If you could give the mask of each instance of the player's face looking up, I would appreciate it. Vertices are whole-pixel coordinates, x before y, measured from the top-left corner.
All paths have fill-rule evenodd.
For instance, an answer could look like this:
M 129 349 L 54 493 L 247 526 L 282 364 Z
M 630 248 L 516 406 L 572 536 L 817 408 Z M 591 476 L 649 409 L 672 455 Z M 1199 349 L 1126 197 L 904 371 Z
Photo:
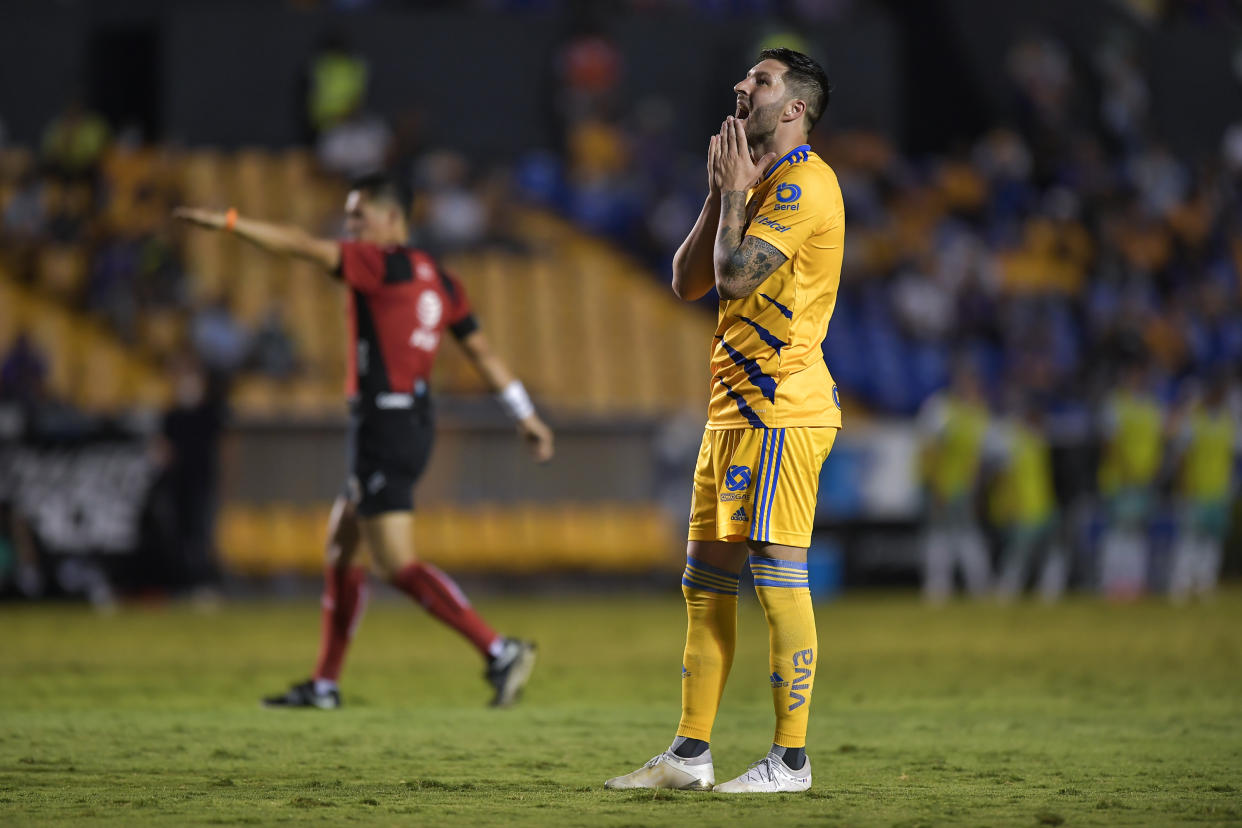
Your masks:
M 404 219 L 398 206 L 390 201 L 370 197 L 359 190 L 353 190 L 348 193 L 345 205 L 345 225 L 346 235 L 352 240 L 382 245 L 403 244 L 407 241 L 407 231 Z
M 747 76 L 733 87 L 737 97 L 735 116 L 744 120 L 748 144 L 754 146 L 761 143 L 771 136 L 791 105 L 783 77 L 787 67 L 778 60 L 767 58 L 748 70 Z

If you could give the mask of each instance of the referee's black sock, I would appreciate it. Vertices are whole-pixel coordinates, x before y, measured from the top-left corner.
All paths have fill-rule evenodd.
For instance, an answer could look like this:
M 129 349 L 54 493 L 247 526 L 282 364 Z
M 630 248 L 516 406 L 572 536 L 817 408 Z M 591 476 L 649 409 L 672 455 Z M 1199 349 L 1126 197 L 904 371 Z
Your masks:
M 709 743 L 706 741 L 679 736 L 675 738 L 672 748 L 673 754 L 681 758 L 693 758 L 701 755 L 708 750 Z

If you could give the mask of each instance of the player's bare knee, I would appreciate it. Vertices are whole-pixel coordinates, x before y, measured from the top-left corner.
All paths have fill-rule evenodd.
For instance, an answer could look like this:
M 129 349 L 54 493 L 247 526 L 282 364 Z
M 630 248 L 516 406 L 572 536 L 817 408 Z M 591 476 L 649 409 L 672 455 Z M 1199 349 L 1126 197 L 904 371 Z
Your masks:
M 753 541 L 747 541 L 746 547 L 751 555 L 771 559 L 784 561 L 805 562 L 807 558 L 807 548 L 797 547 L 778 544 L 764 543 Z
M 692 540 L 687 542 L 687 557 L 720 569 L 732 572 L 739 573 L 746 559 L 747 550 L 745 544 L 732 542 L 714 541 L 700 541 Z
M 356 513 L 351 503 L 339 498 L 331 513 L 325 547 L 325 561 L 328 566 L 350 566 L 355 558 L 361 540 Z
M 361 533 L 371 553 L 372 562 L 376 572 L 389 580 L 417 560 L 413 549 L 412 526 L 412 515 L 405 513 L 385 513 L 378 516 L 365 518 L 360 521 Z

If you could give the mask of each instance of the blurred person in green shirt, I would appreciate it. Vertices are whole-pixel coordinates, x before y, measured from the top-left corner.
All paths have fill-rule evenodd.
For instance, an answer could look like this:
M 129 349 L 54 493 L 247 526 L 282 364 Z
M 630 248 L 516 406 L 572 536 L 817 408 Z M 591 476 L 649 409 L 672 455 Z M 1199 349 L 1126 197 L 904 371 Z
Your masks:
M 918 419 L 921 442 L 920 464 L 926 507 L 923 547 L 923 593 L 927 601 L 942 602 L 953 594 L 955 572 L 960 568 L 967 592 L 979 597 L 990 589 L 991 567 L 975 504 L 984 445 L 991 420 L 987 402 L 975 367 L 963 362 L 956 366 L 950 387 L 932 396 L 924 403 Z
M 1157 483 L 1163 460 L 1165 415 L 1162 405 L 1150 389 L 1151 380 L 1146 361 L 1136 359 L 1124 367 L 1121 384 L 1105 402 L 1101 415 L 1102 453 L 1098 476 L 1099 493 L 1103 499 L 1107 526 L 1101 542 L 1099 573 L 1100 588 L 1111 598 L 1135 598 L 1146 589 L 1149 552 L 1147 534 L 1148 517 L 1155 503 Z
M 1212 377 L 1203 393 L 1195 393 L 1170 426 L 1176 473 L 1176 488 L 1179 518 L 1177 539 L 1174 546 L 1169 588 L 1170 597 L 1177 602 L 1211 593 L 1216 587 L 1222 560 L 1224 540 L 1228 533 L 1239 435 L 1228 375 L 1223 371 Z
M 350 49 L 343 38 L 337 34 L 330 34 L 322 40 L 307 69 L 307 118 L 315 135 L 341 124 L 362 107 L 369 84 L 369 68 L 365 59 Z
M 1016 391 L 1011 394 L 1011 411 L 990 435 L 988 448 L 989 464 L 995 463 L 997 469 L 989 491 L 989 510 L 993 523 L 1002 530 L 1003 547 L 996 583 L 997 598 L 1011 601 L 1022 592 L 1031 576 L 1038 569 L 1038 590 L 1046 601 L 1055 601 L 1064 591 L 1068 574 L 1068 561 L 1058 538 L 1058 511 L 1052 473 L 1051 450 L 1045 431 L 1042 412 L 1034 401 Z
M 107 122 L 98 114 L 87 108 L 81 100 L 73 99 L 66 107 L 44 130 L 41 145 L 41 153 L 44 163 L 57 174 L 69 178 L 83 178 L 93 174 L 108 146 L 111 136 Z

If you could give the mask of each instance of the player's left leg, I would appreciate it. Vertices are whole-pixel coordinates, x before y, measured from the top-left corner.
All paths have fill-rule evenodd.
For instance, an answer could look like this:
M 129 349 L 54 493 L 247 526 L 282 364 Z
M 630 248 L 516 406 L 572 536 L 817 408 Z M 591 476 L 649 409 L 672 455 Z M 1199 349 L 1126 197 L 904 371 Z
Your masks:
M 515 700 L 528 679 L 535 661 L 535 648 L 532 643 L 499 635 L 481 617 L 455 582 L 438 568 L 417 558 L 413 542 L 413 513 L 409 511 L 390 511 L 360 518 L 359 523 L 362 536 L 371 554 L 375 566 L 387 580 L 422 606 L 437 619 L 454 629 L 469 641 L 487 661 L 486 677 L 496 690 L 491 704 L 506 707 Z
M 772 749 L 739 777 L 714 787 L 723 793 L 804 791 L 811 786 L 811 764 L 805 753 L 807 729 L 818 654 L 816 626 L 809 587 L 807 555 L 813 523 L 820 469 L 835 439 L 836 429 L 792 428 L 766 431 L 757 480 L 754 515 L 747 542 L 756 591 L 769 626 L 769 669 L 776 723 Z
M 811 764 L 805 753 L 807 728 L 818 652 L 814 613 L 809 590 L 806 547 L 753 542 L 749 544 L 751 569 L 757 595 L 766 617 L 769 630 L 769 670 L 776 724 L 772 747 L 767 755 L 738 777 L 715 786 L 714 790 L 722 793 L 791 792 L 807 790 L 811 784 Z

